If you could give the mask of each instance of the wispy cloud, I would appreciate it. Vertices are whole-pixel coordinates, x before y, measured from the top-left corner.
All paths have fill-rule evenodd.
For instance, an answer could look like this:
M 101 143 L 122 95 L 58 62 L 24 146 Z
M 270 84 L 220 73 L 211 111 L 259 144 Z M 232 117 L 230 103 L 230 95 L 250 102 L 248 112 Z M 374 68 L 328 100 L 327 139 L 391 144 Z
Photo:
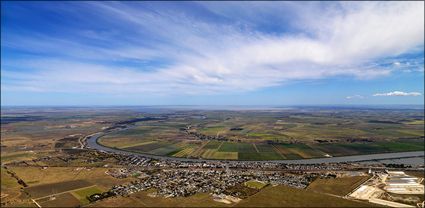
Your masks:
M 408 92 L 396 91 L 392 91 L 394 92 L 382 93 L 377 93 L 372 96 L 421 96 L 422 94 L 418 92 Z
M 280 85 L 292 81 L 325 78 L 339 76 L 347 76 L 362 79 L 371 79 L 388 75 L 405 63 L 384 66 L 380 64 L 380 60 L 390 57 L 397 57 L 407 53 L 423 52 L 424 20 L 424 2 L 359 2 L 322 4 L 310 3 L 302 7 L 294 3 L 267 2 L 237 3 L 218 2 L 192 3 L 208 15 L 200 15 L 181 8 L 174 10 L 162 8 L 168 3 L 154 3 L 142 6 L 137 2 L 122 3 L 118 2 L 82 2 L 78 4 L 81 14 L 59 10 L 65 15 L 70 15 L 80 20 L 90 20 L 97 24 L 95 29 L 89 30 L 76 27 L 65 30 L 61 25 L 54 26 L 71 33 L 67 35 L 17 32 L 7 35 L 2 42 L 2 48 L 17 50 L 36 55 L 24 58 L 4 59 L 2 54 L 2 79 L 8 79 L 1 84 L 7 89 L 26 91 L 30 90 L 64 92 L 141 93 L 183 93 L 190 94 L 247 91 Z M 276 31 L 261 29 L 274 21 L 285 26 Z M 279 11 L 281 9 L 297 14 L 291 18 Z M 423 61 L 417 66 L 423 68 Z
M 365 97 L 361 95 L 354 95 L 350 96 L 347 96 L 346 99 L 364 99 Z

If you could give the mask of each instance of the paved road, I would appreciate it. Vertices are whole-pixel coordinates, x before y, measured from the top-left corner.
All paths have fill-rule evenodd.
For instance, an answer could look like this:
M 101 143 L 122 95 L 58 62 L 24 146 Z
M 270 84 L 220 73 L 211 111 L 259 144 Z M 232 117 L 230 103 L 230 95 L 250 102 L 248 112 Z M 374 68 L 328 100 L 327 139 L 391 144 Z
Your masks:
M 246 162 L 269 162 L 291 164 L 317 164 L 328 163 L 349 162 L 353 162 L 370 161 L 388 159 L 408 158 L 417 157 L 421 157 L 425 156 L 424 151 L 414 151 L 412 152 L 405 152 L 389 153 L 373 154 L 365 155 L 345 156 L 340 157 L 320 158 L 306 159 L 288 160 L 273 160 L 251 161 Z M 146 157 L 154 159 L 169 160 L 180 161 L 199 162 L 208 161 L 224 161 L 222 160 L 216 160 L 196 159 L 182 158 L 163 156 L 154 155 L 142 153 L 125 151 L 124 150 L 116 149 L 100 145 L 97 141 L 99 138 L 105 135 L 104 133 L 97 133 L 87 139 L 87 143 L 89 148 L 95 149 L 107 152 L 128 155 L 137 155 Z

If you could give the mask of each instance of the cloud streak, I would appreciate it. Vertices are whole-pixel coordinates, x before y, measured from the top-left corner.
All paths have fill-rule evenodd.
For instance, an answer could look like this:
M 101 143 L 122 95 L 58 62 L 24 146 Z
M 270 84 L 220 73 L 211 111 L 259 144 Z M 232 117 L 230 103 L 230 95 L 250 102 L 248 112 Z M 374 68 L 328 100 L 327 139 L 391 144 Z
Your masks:
M 346 99 L 364 99 L 365 97 L 361 95 L 354 95 L 350 96 L 347 96 Z
M 2 49 L 16 50 L 36 56 L 2 59 L 2 86 L 5 90 L 52 92 L 140 93 L 172 94 L 177 93 L 191 94 L 210 93 L 242 92 L 283 85 L 297 80 L 312 80 L 343 76 L 365 79 L 387 76 L 406 64 L 380 65 L 380 60 L 390 57 L 395 58 L 407 53 L 423 53 L 424 19 L 424 2 L 362 2 L 319 4 L 308 4 L 307 9 L 291 3 L 240 3 L 193 2 L 194 6 L 207 14 L 203 16 L 179 7 L 175 11 L 161 8 L 167 3 L 149 3 L 93 2 L 73 4 L 81 10 L 82 16 L 62 9 L 51 8 L 51 12 L 83 19 L 88 19 L 101 26 L 92 30 L 71 28 L 70 35 L 53 35 L 48 34 L 11 31 L 2 41 Z M 281 27 L 282 31 L 271 31 L 264 29 L 271 20 L 286 26 Z M 279 9 L 290 11 L 295 14 L 294 19 L 288 19 Z M 311 14 L 312 10 L 325 14 L 320 17 Z M 415 66 L 423 69 L 423 61 Z M 60 25 L 54 25 L 59 29 L 66 30 Z M 263 17 L 251 16 L 260 13 Z M 231 10 L 225 8 L 231 6 Z
M 394 92 L 382 93 L 377 93 L 372 96 L 421 96 L 422 94 L 418 92 L 408 92 L 396 91 L 392 91 Z

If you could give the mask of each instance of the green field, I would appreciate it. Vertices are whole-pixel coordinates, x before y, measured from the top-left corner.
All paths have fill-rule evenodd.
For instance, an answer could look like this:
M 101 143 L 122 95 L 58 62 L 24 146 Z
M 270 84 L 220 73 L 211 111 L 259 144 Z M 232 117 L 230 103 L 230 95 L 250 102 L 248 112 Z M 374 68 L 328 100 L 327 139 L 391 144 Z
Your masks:
M 216 149 L 223 143 L 220 141 L 209 141 L 204 147 L 204 149 Z
M 244 185 L 250 188 L 258 189 L 262 189 L 263 188 L 267 185 L 266 183 L 255 180 L 251 180 L 246 182 L 245 183 Z
M 184 149 L 180 151 L 176 152 L 178 153 L 173 154 L 173 156 L 178 157 L 186 157 L 192 154 L 195 150 L 194 148 L 188 148 Z
M 282 157 L 277 153 L 275 152 L 267 152 L 255 153 L 251 153 L 239 152 L 239 160 L 275 160 L 286 159 Z
M 325 152 L 334 152 L 333 156 L 353 155 L 358 154 L 367 154 L 389 152 L 415 151 L 424 150 L 424 142 L 422 138 L 422 140 L 418 139 L 419 140 L 402 141 L 398 140 L 392 141 L 371 143 L 349 144 L 338 144 L 316 145 L 317 149 L 323 150 Z
M 88 201 L 87 197 L 92 195 L 94 194 L 98 194 L 104 192 L 98 188 L 99 187 L 93 186 L 88 188 L 73 191 L 73 195 L 78 199 L 80 200 L 81 204 L 87 204 L 89 203 L 89 199 Z
M 424 120 L 416 120 L 414 121 L 406 122 L 406 124 L 415 125 L 424 125 L 424 123 L 425 125 Z
M 255 153 L 256 151 L 253 145 L 249 143 L 240 143 L 226 142 L 224 143 L 223 143 L 218 151 L 223 152 L 238 152 L 251 153 Z

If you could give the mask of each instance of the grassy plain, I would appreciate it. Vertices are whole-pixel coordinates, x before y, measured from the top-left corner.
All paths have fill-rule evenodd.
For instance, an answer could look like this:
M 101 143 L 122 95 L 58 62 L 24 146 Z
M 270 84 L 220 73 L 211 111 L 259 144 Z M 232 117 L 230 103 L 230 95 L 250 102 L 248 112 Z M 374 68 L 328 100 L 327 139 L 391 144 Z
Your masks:
M 319 193 L 311 192 L 307 190 L 291 188 L 289 187 L 278 185 L 280 186 L 270 186 L 266 187 L 259 192 L 252 196 L 251 196 L 235 205 L 235 207 L 373 207 L 374 205 L 368 203 L 353 201 L 337 197 Z
M 80 189 L 85 187 L 92 186 L 93 184 L 87 181 L 83 180 L 74 180 L 72 181 L 63 181 L 55 183 L 46 184 L 24 188 L 24 191 L 28 193 L 31 197 L 32 198 L 39 198 L 64 192 L 70 191 L 76 189 Z
M 47 197 L 43 199 L 37 201 L 41 206 L 42 207 L 77 207 L 81 205 L 80 200 L 79 200 L 72 195 L 71 193 L 62 193 L 64 194 L 55 195 L 53 198 Z
M 337 195 L 341 196 L 345 196 L 346 195 L 357 187 L 364 182 L 370 177 L 368 176 L 355 176 L 351 177 L 334 178 L 330 179 L 317 179 L 308 186 L 307 189 L 318 193 L 325 193 Z
M 109 190 L 112 186 L 129 182 L 133 180 L 132 178 L 118 179 L 110 176 L 105 173 L 108 168 L 88 168 L 90 169 L 71 167 L 48 167 L 46 170 L 39 167 L 14 167 L 10 166 L 7 168 L 16 173 L 29 187 L 22 189 L 30 194 L 28 196 L 21 191 L 21 186 L 17 183 L 15 179 L 11 177 L 3 170 L 1 171 L 2 175 L 1 181 L 2 195 L 6 194 L 2 200 L 2 201 L 6 200 L 15 205 L 23 207 L 28 205 L 33 207 L 33 205 L 29 198 L 36 198 L 42 206 L 62 207 L 65 206 L 76 206 L 75 202 L 78 202 L 77 205 L 87 203 L 87 200 L 82 195 L 91 192 L 97 192 L 100 190 Z M 52 195 L 54 199 L 53 201 L 49 195 Z
M 150 190 L 146 191 L 140 192 L 133 194 L 129 197 L 112 198 L 100 201 L 89 205 L 89 207 L 183 207 L 181 206 L 188 207 L 229 207 L 229 205 L 217 202 L 213 200 L 210 194 L 204 193 L 200 193 L 187 197 L 166 198 L 162 197 L 152 197 L 148 195 L 155 190 Z
M 103 189 L 107 189 L 114 185 L 116 185 L 131 181 L 131 179 L 118 179 L 108 175 L 105 173 L 109 168 L 102 168 L 80 169 L 73 167 L 51 167 L 44 169 L 37 167 L 11 167 L 10 169 L 12 170 L 29 185 L 29 187 L 46 184 L 58 183 L 63 181 L 84 180 L 96 185 Z
M 2 167 L 1 168 L 1 199 L 5 201 L 13 201 L 21 195 L 20 188 L 21 186 L 18 184 L 16 179 L 10 176 L 7 172 L 7 170 Z

